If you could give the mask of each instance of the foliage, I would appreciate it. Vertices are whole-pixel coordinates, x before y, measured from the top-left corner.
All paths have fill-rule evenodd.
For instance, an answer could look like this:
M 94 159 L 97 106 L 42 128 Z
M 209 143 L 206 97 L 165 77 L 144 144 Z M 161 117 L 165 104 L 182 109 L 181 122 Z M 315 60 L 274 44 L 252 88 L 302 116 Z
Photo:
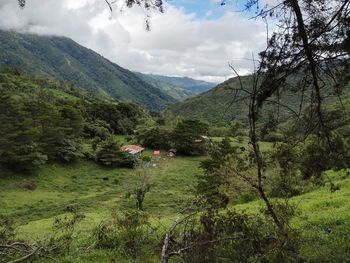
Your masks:
M 208 124 L 198 120 L 189 119 L 179 120 L 172 133 L 172 141 L 173 145 L 177 150 L 180 154 L 189 155 L 203 155 L 206 151 L 206 146 L 205 139 L 200 136 L 207 136 L 209 127 Z
M 3 216 L 0 216 L 0 245 L 2 244 L 6 244 L 7 242 L 15 237 L 15 229 L 13 220 Z M 1 252 L 1 248 L 0 250 Z
M 150 179 L 146 171 L 146 170 L 141 168 L 139 171 L 140 180 L 137 184 L 135 190 L 134 188 L 134 193 L 136 197 L 136 209 L 141 210 L 143 210 L 143 204 L 145 199 L 146 193 L 150 191 L 151 187 Z
M 300 149 L 291 143 L 276 143 L 271 153 L 271 157 L 272 161 L 277 163 L 277 169 L 276 173 L 277 177 L 273 178 L 271 184 L 271 195 L 277 197 L 289 197 L 300 194 L 302 190 L 300 189 L 302 184 L 303 179 L 301 178 L 299 170 L 299 161 L 301 157 Z
M 225 212 L 217 213 L 207 212 L 201 215 L 199 219 L 191 217 L 177 227 L 172 236 L 173 242 L 171 242 L 171 255 L 188 259 L 189 262 L 249 262 L 297 262 L 300 258 L 297 251 L 289 245 L 292 241 L 296 245 L 296 235 L 287 240 L 279 234 L 269 220 L 256 216 L 251 216 L 247 214 L 235 211 L 227 210 Z
M 0 86 L 0 158 L 0 165 L 18 171 L 32 171 L 39 167 L 41 164 L 45 163 L 48 157 L 42 151 L 38 143 L 38 138 L 40 135 L 40 131 L 33 126 L 33 119 L 30 119 L 18 103 Z
M 110 125 L 105 121 L 100 119 L 96 119 L 98 120 L 91 121 L 85 124 L 84 127 L 84 137 L 89 138 L 94 138 L 100 140 L 100 141 L 105 140 L 109 137 L 111 136 L 112 129 L 111 129 Z
M 112 137 L 111 137 L 104 141 L 102 142 L 96 154 L 96 158 L 97 162 L 105 166 L 112 167 L 121 167 L 134 168 L 138 161 L 136 157 L 128 153 L 121 150 L 121 147 L 118 141 Z
M 213 126 L 215 127 L 210 127 L 209 134 L 212 137 L 226 137 L 231 135 L 231 133 L 230 128 L 223 126 Z
M 117 103 L 113 101 L 106 101 L 90 97 L 81 91 L 68 84 L 54 80 L 26 76 L 15 69 L 3 69 L 0 73 L 0 133 L 1 137 L 0 156 L 0 166 L 7 169 L 25 172 L 32 172 L 47 162 L 73 163 L 82 158 L 94 159 L 94 153 L 82 147 L 86 139 L 91 139 L 92 145 L 95 150 L 98 144 L 110 137 L 112 133 L 123 134 L 133 133 L 139 123 L 146 123 L 152 121 L 147 112 L 140 107 L 132 103 Z M 119 158 L 122 166 L 130 166 L 135 161 L 125 154 L 121 153 Z
M 172 134 L 170 130 L 164 127 L 161 127 L 158 126 L 144 130 L 139 130 L 136 135 L 137 140 L 144 146 L 153 149 L 163 149 L 168 150 L 171 146 L 171 144 Z
M 136 128 L 139 123 L 141 118 L 146 118 L 148 117 L 144 110 L 136 104 L 130 103 L 123 103 L 125 102 L 116 103 L 105 101 L 96 101 L 91 104 L 89 104 L 86 106 L 88 118 L 92 124 L 98 125 L 103 127 L 95 127 L 97 128 L 96 132 L 92 131 L 92 135 L 97 132 L 102 133 L 101 136 L 105 136 L 108 128 L 115 134 L 132 134 Z M 87 128 L 91 130 L 93 128 Z
M 235 137 L 240 136 L 241 136 L 245 135 L 244 128 L 244 127 L 243 123 L 237 120 L 233 120 L 230 124 L 230 134 Z
M 41 36 L 30 34 L 24 34 L 7 31 L 0 31 L 0 48 L 2 51 L 0 55 L 0 67 L 19 67 L 20 70 L 30 74 L 40 75 L 47 77 L 60 78 L 100 97 L 131 101 L 138 103 L 150 109 L 159 110 L 176 101 L 176 100 L 164 92 L 142 80 L 136 74 L 117 65 L 109 61 L 91 50 L 81 46 L 69 38 L 49 36 Z
M 313 136 L 307 143 L 301 154 L 302 158 L 301 163 L 301 171 L 305 179 L 313 177 L 320 179 L 321 174 L 325 171 L 331 169 L 339 170 L 350 166 L 350 147 L 348 139 L 343 137 L 339 133 L 333 132 L 330 138 L 331 142 L 328 141 L 326 137 L 321 137 Z
M 66 209 L 67 214 L 63 216 L 57 217 L 55 219 L 52 231 L 52 234 L 48 241 L 47 245 L 48 249 L 51 254 L 69 254 L 70 250 L 74 237 L 76 227 L 78 223 L 82 221 L 85 217 L 85 215 L 81 214 L 75 206 L 68 206 Z
M 221 172 L 220 168 L 226 165 L 228 158 L 233 155 L 238 159 L 239 148 L 231 145 L 230 139 L 226 137 L 219 143 L 213 143 L 209 148 L 209 158 L 201 162 L 201 167 L 204 171 L 204 173 L 198 177 L 199 179 L 196 189 L 199 199 L 203 202 L 205 206 L 211 209 L 217 209 L 222 207 L 226 207 L 229 201 L 229 198 L 226 191 L 224 191 L 228 186 L 229 182 L 229 178 L 227 178 L 226 174 Z
M 119 214 L 113 213 L 111 219 L 103 221 L 97 228 L 95 231 L 96 243 L 96 247 L 99 248 L 117 249 L 121 253 L 133 258 L 141 258 L 144 262 L 152 255 L 157 248 L 158 244 L 156 229 L 152 228 L 149 222 L 148 215 L 139 210 L 132 210 L 130 211 L 126 211 Z

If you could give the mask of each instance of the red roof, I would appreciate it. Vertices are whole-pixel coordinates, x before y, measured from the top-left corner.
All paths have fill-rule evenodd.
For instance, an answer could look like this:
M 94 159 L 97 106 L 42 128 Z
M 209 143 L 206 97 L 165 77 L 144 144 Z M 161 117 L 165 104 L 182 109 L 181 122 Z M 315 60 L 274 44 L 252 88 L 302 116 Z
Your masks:
M 146 149 L 140 146 L 134 145 L 125 145 L 121 147 L 121 150 L 125 152 L 134 153 L 132 154 L 137 153 L 144 151 Z
M 153 153 L 153 155 L 159 156 L 160 154 L 160 150 L 155 150 Z

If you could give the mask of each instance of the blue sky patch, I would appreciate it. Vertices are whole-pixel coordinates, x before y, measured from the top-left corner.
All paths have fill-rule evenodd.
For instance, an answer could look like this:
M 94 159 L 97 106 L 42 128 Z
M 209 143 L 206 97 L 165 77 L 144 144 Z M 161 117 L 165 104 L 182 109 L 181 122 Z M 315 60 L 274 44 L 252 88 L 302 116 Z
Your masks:
M 227 12 L 237 12 L 243 10 L 245 1 L 243 0 L 225 0 L 224 2 L 221 0 L 167 0 L 167 4 L 168 3 L 179 8 L 183 8 L 187 14 L 195 14 L 195 18 L 199 20 L 204 20 L 217 19 L 224 15 Z

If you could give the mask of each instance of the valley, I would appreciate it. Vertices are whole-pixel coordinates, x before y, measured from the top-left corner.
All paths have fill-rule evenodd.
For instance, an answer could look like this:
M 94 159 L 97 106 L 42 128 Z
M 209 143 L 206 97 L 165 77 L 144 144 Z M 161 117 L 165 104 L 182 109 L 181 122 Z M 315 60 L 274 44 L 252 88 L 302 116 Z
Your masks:
M 32 0 L 0 1 L 0 263 L 314 263 L 348 263 L 350 252 L 350 39 L 350 0 L 322 1 L 291 0 L 278 3 L 215 1 L 86 0 L 44 1 Z

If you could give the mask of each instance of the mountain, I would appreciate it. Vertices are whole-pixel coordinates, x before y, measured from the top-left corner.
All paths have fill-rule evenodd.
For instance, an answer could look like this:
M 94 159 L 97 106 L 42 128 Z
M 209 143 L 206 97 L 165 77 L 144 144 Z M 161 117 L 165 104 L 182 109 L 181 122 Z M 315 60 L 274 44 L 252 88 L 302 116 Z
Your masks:
M 151 85 L 159 89 L 170 96 L 178 101 L 181 101 L 187 98 L 195 95 L 196 93 L 193 92 L 183 87 L 178 86 L 168 83 L 157 78 L 153 77 L 155 75 L 149 75 L 140 73 L 136 73 L 139 78 Z
M 187 99 L 181 102 L 178 102 L 168 107 L 165 112 L 166 115 L 169 119 L 177 117 L 195 118 L 207 121 L 212 124 L 217 124 L 221 122 L 227 122 L 235 119 L 247 124 L 248 106 L 248 101 L 242 97 L 245 94 L 235 94 L 234 90 L 240 88 L 239 78 L 235 77 L 228 80 L 208 91 L 204 93 Z M 281 121 L 286 120 L 293 115 L 291 109 L 298 113 L 300 107 L 301 95 L 288 91 L 281 91 L 280 95 L 279 120 Z M 276 98 L 272 97 L 264 105 L 264 114 L 262 115 L 260 120 L 265 121 L 269 119 L 276 106 Z M 326 88 L 325 92 L 328 94 L 324 102 L 330 105 L 336 102 L 338 99 L 333 93 L 333 88 Z M 252 83 L 252 76 L 241 76 L 243 86 L 249 88 Z M 303 98 L 305 102 L 303 108 L 305 108 L 310 100 L 310 94 L 305 93 Z M 288 79 L 289 84 L 298 83 L 298 76 L 293 76 Z M 344 97 L 346 98 L 350 98 L 350 86 L 349 84 L 345 90 Z
M 166 83 L 173 86 L 178 87 L 191 92 L 194 94 L 199 94 L 207 91 L 215 87 L 217 85 L 216 84 L 209 82 L 194 79 L 186 77 L 173 77 L 157 75 L 149 74 L 148 76 L 152 78 Z
M 234 93 L 233 88 L 239 88 L 239 83 L 238 79 L 234 78 L 229 80 L 228 80 L 212 89 L 206 92 L 177 103 L 170 106 L 166 111 L 166 115 L 171 118 L 179 116 L 182 117 L 195 118 L 207 121 L 210 123 L 216 123 L 229 121 L 233 119 L 238 119 L 244 122 L 247 115 L 247 107 L 244 107 L 243 102 L 232 104 Z M 249 80 L 249 77 L 243 77 L 242 80 L 246 85 Z
M 64 80 L 72 83 L 92 93 L 102 97 L 110 97 L 120 100 L 134 101 L 150 109 L 160 110 L 175 102 L 175 99 L 157 88 L 144 81 L 132 72 L 113 63 L 95 52 L 80 45 L 70 39 L 65 37 L 49 36 L 41 36 L 30 34 L 24 34 L 0 30 L 0 67 L 15 67 L 29 74 L 48 76 Z

